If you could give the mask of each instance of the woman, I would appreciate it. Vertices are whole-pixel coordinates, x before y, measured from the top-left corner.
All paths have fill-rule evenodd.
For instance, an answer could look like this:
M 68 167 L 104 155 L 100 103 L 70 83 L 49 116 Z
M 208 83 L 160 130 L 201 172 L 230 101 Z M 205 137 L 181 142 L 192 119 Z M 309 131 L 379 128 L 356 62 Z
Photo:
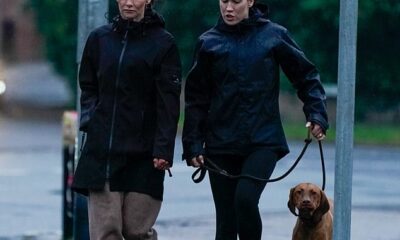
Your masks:
M 108 239 L 157 239 L 157 234 L 152 228 L 160 209 L 163 193 L 164 170 L 168 170 L 172 165 L 175 138 L 179 113 L 179 100 L 181 81 L 181 68 L 179 54 L 173 38 L 164 28 L 164 21 L 152 8 L 150 0 L 118 0 L 119 14 L 112 24 L 95 29 L 89 36 L 83 53 L 79 76 L 79 83 L 82 91 L 81 103 L 80 129 L 88 134 L 74 177 L 73 188 L 78 192 L 88 195 L 89 224 L 90 240 Z
M 216 25 L 199 37 L 193 66 L 188 75 L 185 90 L 185 118 L 183 134 L 184 157 L 190 166 L 198 167 L 207 163 L 204 155 L 230 174 L 247 174 L 262 178 L 270 178 L 277 161 L 289 152 L 282 127 L 278 106 L 279 84 L 279 66 L 282 69 L 297 90 L 299 98 L 304 102 L 304 111 L 307 122 L 311 123 L 312 134 L 319 140 L 323 139 L 328 126 L 324 90 L 319 79 L 318 71 L 289 36 L 286 29 L 268 19 L 268 9 L 266 5 L 255 4 L 253 0 L 219 0 L 221 17 Z M 259 198 L 265 187 L 265 183 L 246 179 L 233 180 L 214 173 L 209 173 L 210 182 L 216 210 L 216 240 L 237 239 L 238 234 L 240 239 L 249 240 L 261 239 L 262 225 L 258 207 Z

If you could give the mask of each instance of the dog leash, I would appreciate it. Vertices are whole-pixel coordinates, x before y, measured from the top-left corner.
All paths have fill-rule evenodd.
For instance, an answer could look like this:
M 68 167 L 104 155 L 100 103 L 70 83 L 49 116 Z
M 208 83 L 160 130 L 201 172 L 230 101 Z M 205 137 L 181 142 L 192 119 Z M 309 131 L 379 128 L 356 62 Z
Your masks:
M 233 179 L 245 178 L 263 182 L 276 182 L 283 179 L 291 173 L 295 168 L 298 164 L 300 160 L 301 160 L 309 145 L 313 141 L 310 135 L 310 131 L 308 131 L 308 137 L 304 140 L 305 144 L 301 152 L 298 157 L 293 164 L 284 174 L 279 177 L 272 179 L 261 178 L 246 174 L 233 175 L 229 173 L 225 170 L 221 168 L 216 164 L 209 158 L 205 157 L 205 162 L 202 166 L 195 170 L 195 171 L 192 175 L 192 180 L 196 183 L 200 183 L 204 178 L 207 170 L 211 172 L 219 174 L 227 177 Z M 318 140 L 320 156 L 322 171 L 323 179 L 322 188 L 323 192 L 325 190 L 326 176 L 324 156 L 323 151 L 322 144 L 321 140 Z M 200 174 L 197 178 L 195 177 Z

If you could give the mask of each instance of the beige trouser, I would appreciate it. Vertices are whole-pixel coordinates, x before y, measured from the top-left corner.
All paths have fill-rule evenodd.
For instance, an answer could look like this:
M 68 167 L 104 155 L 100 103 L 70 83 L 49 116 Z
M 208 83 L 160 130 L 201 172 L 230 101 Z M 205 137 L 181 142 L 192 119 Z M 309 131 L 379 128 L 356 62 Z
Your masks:
M 90 240 L 157 240 L 157 233 L 152 227 L 155 222 L 161 207 L 161 201 L 155 199 L 148 195 L 135 192 L 110 192 L 108 183 L 107 182 L 103 191 L 89 191 L 88 204 Z

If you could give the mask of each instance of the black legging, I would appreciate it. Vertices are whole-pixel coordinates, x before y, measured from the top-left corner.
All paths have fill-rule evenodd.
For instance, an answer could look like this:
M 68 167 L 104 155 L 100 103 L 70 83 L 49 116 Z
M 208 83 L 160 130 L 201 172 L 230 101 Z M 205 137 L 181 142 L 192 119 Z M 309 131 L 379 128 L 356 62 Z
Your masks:
M 209 177 L 216 210 L 216 240 L 236 240 L 238 235 L 240 240 L 260 240 L 262 231 L 262 223 L 259 211 L 258 205 L 260 197 L 267 183 L 244 178 L 236 179 L 230 179 L 224 176 L 210 172 Z M 224 155 L 209 156 L 211 160 L 223 169 L 234 175 L 241 174 L 248 174 L 262 178 L 270 178 L 275 167 L 277 159 L 277 155 L 273 152 L 269 150 L 259 150 L 245 157 L 240 156 Z

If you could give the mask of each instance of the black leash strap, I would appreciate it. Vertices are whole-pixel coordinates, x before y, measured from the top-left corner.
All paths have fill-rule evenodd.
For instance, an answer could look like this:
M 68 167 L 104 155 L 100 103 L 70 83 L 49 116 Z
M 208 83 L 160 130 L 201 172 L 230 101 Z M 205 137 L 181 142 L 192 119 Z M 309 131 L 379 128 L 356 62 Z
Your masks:
M 323 151 L 322 146 L 322 142 L 320 141 L 318 141 L 320 154 L 321 163 L 323 179 L 322 186 L 322 191 L 326 190 L 325 189 L 326 181 L 326 175 L 325 164 Z
M 222 169 L 217 165 L 209 158 L 205 158 L 205 162 L 202 167 L 196 169 L 194 173 L 192 174 L 192 178 L 193 182 L 197 183 L 201 182 L 204 178 L 207 170 L 227 177 L 233 179 L 246 178 L 258 181 L 265 182 L 275 182 L 281 180 L 290 174 L 295 168 L 299 162 L 302 158 L 312 140 L 309 136 L 308 138 L 304 140 L 305 144 L 300 154 L 294 163 L 282 176 L 272 179 L 259 178 L 251 175 L 246 174 L 236 175 L 229 174 L 226 170 Z M 325 177 L 326 179 L 324 159 L 321 141 L 318 140 L 323 174 L 323 181 L 322 190 L 325 190 Z M 200 175 L 197 177 L 198 173 Z

